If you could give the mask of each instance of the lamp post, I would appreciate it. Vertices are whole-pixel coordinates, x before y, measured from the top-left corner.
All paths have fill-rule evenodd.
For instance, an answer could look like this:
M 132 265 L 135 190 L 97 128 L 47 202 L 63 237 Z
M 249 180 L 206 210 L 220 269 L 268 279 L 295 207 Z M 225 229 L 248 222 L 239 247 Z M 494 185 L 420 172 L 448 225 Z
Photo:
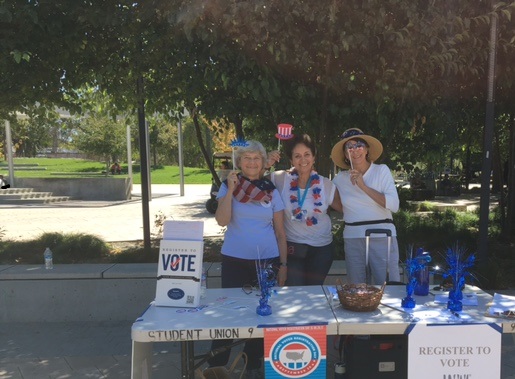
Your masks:
M 10 123 L 9 121 L 5 120 L 5 126 L 6 144 L 6 148 L 8 164 L 9 178 L 9 183 L 11 187 L 15 187 L 15 181 L 13 163 L 13 158 L 12 154 L 13 150 Z
M 489 53 L 488 79 L 487 92 L 486 113 L 485 118 L 483 159 L 481 175 L 481 186 L 480 207 L 479 230 L 478 257 L 481 261 L 486 262 L 488 245 L 488 229 L 490 198 L 490 182 L 492 162 L 492 155 L 494 120 L 495 119 L 494 106 L 495 74 L 496 56 L 497 34 L 497 25 L 498 19 L 497 14 L 493 12 L 491 15 Z

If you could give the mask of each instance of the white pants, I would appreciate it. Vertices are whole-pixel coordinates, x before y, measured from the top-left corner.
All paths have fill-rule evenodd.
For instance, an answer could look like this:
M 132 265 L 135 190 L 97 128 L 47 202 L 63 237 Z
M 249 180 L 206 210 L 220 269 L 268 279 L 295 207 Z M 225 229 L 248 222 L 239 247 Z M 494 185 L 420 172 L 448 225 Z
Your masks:
M 366 250 L 366 238 L 345 238 L 344 243 L 345 257 L 347 276 L 347 283 L 357 284 L 358 283 L 367 283 Z M 370 272 L 368 279 L 368 284 L 381 285 L 385 282 L 387 273 L 386 266 L 388 246 L 387 237 L 369 237 L 369 244 L 368 265 Z M 396 237 L 392 237 L 389 258 L 388 271 L 389 269 L 389 281 L 400 281 L 399 264 L 399 251 Z

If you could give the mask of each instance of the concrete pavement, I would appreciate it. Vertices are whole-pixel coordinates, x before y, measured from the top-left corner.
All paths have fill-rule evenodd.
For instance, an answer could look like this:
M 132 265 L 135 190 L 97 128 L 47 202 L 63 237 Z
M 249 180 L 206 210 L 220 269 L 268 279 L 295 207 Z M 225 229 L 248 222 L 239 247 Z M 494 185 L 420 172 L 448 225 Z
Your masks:
M 131 354 L 131 322 L 106 323 L 6 323 L 0 324 L 0 379 L 79 378 L 129 378 Z M 107 241 L 130 241 L 143 239 L 141 192 L 139 185 L 134 187 L 132 200 L 121 202 L 69 202 L 61 204 L 29 206 L 23 208 L 6 206 L 0 206 L 1 226 L 5 239 L 25 240 L 35 237 L 44 232 L 79 232 L 97 235 Z M 166 218 L 181 220 L 204 220 L 205 236 L 221 235 L 222 229 L 216 223 L 213 216 L 206 211 L 205 203 L 209 198 L 210 185 L 187 185 L 184 189 L 185 196 L 180 196 L 179 185 L 154 185 L 152 189 L 152 200 L 149 204 L 150 220 L 152 226 L 155 217 L 162 213 Z M 179 345 L 175 343 L 156 343 L 154 347 L 154 378 L 180 378 L 179 368 L 180 360 Z M 515 334 L 503 335 L 501 379 L 515 379 Z M 337 360 L 333 337 L 328 337 L 328 377 L 332 378 L 332 364 Z M 196 353 L 206 352 L 210 343 L 206 341 L 196 344 Z

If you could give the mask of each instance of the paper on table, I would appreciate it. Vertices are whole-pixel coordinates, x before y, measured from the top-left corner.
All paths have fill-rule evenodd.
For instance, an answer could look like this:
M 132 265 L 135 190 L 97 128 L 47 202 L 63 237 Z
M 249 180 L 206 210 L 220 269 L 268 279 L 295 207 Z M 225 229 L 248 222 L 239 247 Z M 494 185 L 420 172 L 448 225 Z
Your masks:
M 467 306 L 476 306 L 478 305 L 478 301 L 477 294 L 473 293 L 463 293 L 462 305 Z M 437 304 L 447 304 L 448 300 L 448 293 L 444 293 L 442 294 L 435 294 L 434 302 Z
M 488 314 L 498 316 L 505 316 L 511 318 L 515 318 L 515 296 L 511 296 L 495 293 L 493 299 L 492 304 L 488 310 Z
M 333 300 L 338 300 L 338 295 L 337 290 L 335 286 L 328 286 L 326 287 L 331 295 Z

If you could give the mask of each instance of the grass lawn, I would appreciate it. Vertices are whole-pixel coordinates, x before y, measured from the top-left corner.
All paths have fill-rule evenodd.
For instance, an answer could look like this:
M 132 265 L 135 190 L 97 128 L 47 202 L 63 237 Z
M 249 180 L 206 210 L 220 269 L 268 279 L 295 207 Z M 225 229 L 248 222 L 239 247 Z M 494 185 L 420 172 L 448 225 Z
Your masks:
M 13 158 L 15 177 L 24 178 L 78 177 L 105 175 L 106 165 L 102 162 L 80 159 L 64 158 Z M 180 174 L 178 166 L 160 166 L 151 168 L 151 182 L 154 184 L 180 184 Z M 211 184 L 211 174 L 207 168 L 196 168 L 184 167 L 184 179 L 186 184 Z M 141 184 L 140 169 L 139 165 L 133 165 L 133 180 L 134 184 Z M 0 162 L 0 175 L 9 176 L 7 162 Z M 125 173 L 128 169 L 127 164 L 122 164 L 122 169 Z M 126 176 L 126 174 L 122 174 L 121 177 Z

